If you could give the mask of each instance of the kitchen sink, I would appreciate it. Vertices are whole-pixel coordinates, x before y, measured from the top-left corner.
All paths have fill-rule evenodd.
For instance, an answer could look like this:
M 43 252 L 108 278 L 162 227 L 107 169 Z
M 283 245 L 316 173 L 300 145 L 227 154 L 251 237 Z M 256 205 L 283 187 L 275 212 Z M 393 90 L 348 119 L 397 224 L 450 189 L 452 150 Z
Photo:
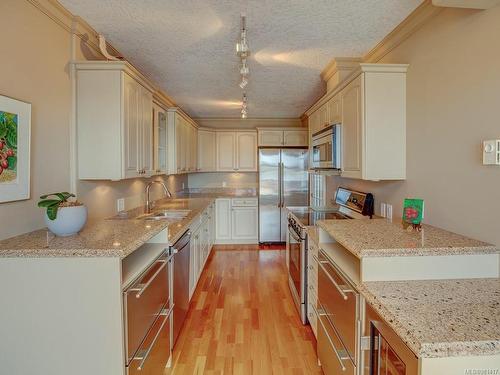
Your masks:
M 142 219 L 147 220 L 151 220 L 172 219 L 176 219 L 180 220 L 186 218 L 192 210 L 163 210 L 165 211 L 161 211 L 150 214 L 142 217 Z

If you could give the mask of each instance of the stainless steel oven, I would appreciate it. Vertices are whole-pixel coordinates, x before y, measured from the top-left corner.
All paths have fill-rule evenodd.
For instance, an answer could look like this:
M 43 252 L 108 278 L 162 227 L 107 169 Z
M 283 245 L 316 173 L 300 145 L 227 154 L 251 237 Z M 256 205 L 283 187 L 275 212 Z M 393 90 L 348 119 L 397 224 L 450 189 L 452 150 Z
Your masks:
M 302 323 L 306 324 L 307 320 L 306 311 L 306 235 L 305 231 L 293 217 L 289 216 L 288 221 L 287 248 L 287 253 L 289 277 L 289 284 L 292 296 L 301 318 Z
M 320 249 L 318 255 L 318 307 L 317 314 L 319 323 L 318 330 L 318 355 L 325 374 L 355 374 L 359 341 L 360 321 L 360 295 L 338 268 L 328 257 L 324 251 Z
M 170 298 L 170 286 L 172 267 L 172 255 L 166 250 L 135 280 L 131 286 L 124 291 L 123 299 L 124 307 L 126 366 L 128 375 L 139 373 L 161 373 L 167 364 L 171 351 L 170 328 L 171 315 L 173 307 Z
M 315 169 L 341 169 L 341 124 L 334 124 L 312 135 L 312 167 Z

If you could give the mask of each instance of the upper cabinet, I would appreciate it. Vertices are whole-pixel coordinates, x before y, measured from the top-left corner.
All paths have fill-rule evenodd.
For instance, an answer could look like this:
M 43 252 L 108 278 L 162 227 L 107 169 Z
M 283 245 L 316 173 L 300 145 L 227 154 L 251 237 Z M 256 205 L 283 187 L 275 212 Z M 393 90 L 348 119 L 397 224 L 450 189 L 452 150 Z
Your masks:
M 327 125 L 340 123 L 342 135 L 342 177 L 370 180 L 400 180 L 406 178 L 406 72 L 409 65 L 403 64 L 360 64 L 360 68 L 319 101 L 311 110 L 309 114 L 309 130 L 310 136 Z
M 198 142 L 197 126 L 182 112 L 177 108 L 172 108 L 167 111 L 168 136 L 169 140 L 168 165 L 168 174 L 179 174 L 196 172 L 198 168 L 197 146 Z
M 90 61 L 75 63 L 76 77 L 76 115 L 78 162 L 78 175 L 80 179 L 108 179 L 117 180 L 145 176 L 150 176 L 154 173 L 153 156 L 153 107 L 152 98 L 154 88 L 150 86 L 146 80 L 135 72 L 125 61 L 111 62 Z
M 216 171 L 216 135 L 215 131 L 206 129 L 198 129 L 198 171 L 203 172 L 209 172 Z
M 167 116 L 166 112 L 162 107 L 155 103 L 153 106 L 153 133 L 154 145 L 153 149 L 154 171 L 155 174 L 168 174 L 168 166 L 167 162 L 168 152 L 168 144 L 167 121 Z
M 254 131 L 216 131 L 216 157 L 217 171 L 237 171 L 241 172 L 250 171 L 257 171 L 257 133 Z
M 281 128 L 258 128 L 258 147 L 281 147 L 285 146 L 292 147 L 307 147 L 308 143 L 308 129 L 285 128 L 287 129 Z

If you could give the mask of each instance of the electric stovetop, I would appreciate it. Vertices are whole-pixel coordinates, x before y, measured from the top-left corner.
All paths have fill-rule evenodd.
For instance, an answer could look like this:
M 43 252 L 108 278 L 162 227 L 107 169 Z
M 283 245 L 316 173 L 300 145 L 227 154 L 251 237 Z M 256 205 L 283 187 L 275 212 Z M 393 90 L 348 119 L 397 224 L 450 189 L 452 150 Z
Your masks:
M 316 221 L 320 220 L 341 219 L 351 219 L 351 217 L 337 211 L 316 211 L 309 207 L 306 206 L 302 207 L 286 207 L 300 222 L 301 226 L 315 226 Z

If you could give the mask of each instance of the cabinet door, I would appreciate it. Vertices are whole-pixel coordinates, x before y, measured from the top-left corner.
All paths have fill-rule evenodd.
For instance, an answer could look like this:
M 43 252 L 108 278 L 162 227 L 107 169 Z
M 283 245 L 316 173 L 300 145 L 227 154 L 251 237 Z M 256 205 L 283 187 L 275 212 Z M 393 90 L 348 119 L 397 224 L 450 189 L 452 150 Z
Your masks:
M 308 134 L 307 130 L 287 130 L 283 132 L 283 145 L 286 146 L 307 146 L 308 144 Z
M 190 173 L 191 169 L 191 146 L 192 130 L 192 126 L 188 122 L 183 119 L 184 135 L 183 142 L 183 146 L 185 157 L 185 171 Z
M 214 131 L 198 130 L 198 170 L 206 172 L 216 170 L 216 136 Z
M 256 207 L 237 207 L 232 209 L 232 221 L 231 225 L 232 231 L 232 240 L 253 240 L 257 241 L 258 237 L 258 211 Z
M 236 137 L 235 132 L 217 132 L 216 138 L 217 158 L 217 171 L 232 171 L 236 170 L 236 143 L 235 139 Z
M 185 170 L 185 160 L 184 137 L 184 128 L 182 118 L 176 114 L 175 119 L 175 133 L 176 155 L 176 167 L 177 173 L 183 173 Z
M 154 166 L 156 174 L 166 174 L 168 166 L 167 163 L 167 147 L 168 143 L 167 126 L 167 116 L 164 110 L 159 105 L 154 105 L 153 111 L 154 149 Z
M 329 120 L 328 107 L 326 103 L 325 103 L 318 109 L 319 123 L 319 130 L 329 125 Z
M 124 122 L 125 144 L 125 161 L 124 166 L 126 178 L 135 177 L 139 176 L 140 164 L 140 120 L 139 108 L 140 98 L 140 86 L 137 82 L 127 75 L 125 75 L 124 82 Z
M 191 154 L 192 154 L 191 159 L 191 169 L 193 172 L 198 171 L 199 167 L 198 166 L 198 130 L 194 125 L 192 128 L 192 143 L 190 144 Z
M 320 112 L 321 111 L 317 110 L 313 113 L 312 113 L 309 119 L 309 126 L 311 133 L 312 134 L 313 134 L 320 130 Z
M 327 104 L 328 108 L 329 124 L 335 124 L 340 123 L 342 119 L 341 116 L 341 101 L 340 94 L 338 94 L 329 100 Z
M 216 238 L 216 242 L 220 240 L 231 240 L 231 199 L 222 198 L 216 200 L 215 215 L 216 219 L 215 226 Z
M 279 130 L 259 130 L 258 135 L 258 145 L 261 146 L 282 146 L 283 144 L 283 131 Z
M 362 111 L 361 94 L 362 90 L 361 83 L 361 76 L 349 84 L 341 93 L 342 129 L 343 148 L 342 151 L 343 156 L 342 161 L 343 166 L 342 171 L 342 175 L 346 177 L 357 178 L 361 178 L 361 160 L 362 138 Z
M 153 125 L 152 116 L 153 110 L 152 93 L 148 90 L 142 87 L 141 88 L 141 148 L 141 168 L 146 176 L 150 176 L 154 173 L 153 164 Z
M 236 171 L 257 171 L 257 133 L 253 132 L 237 132 L 236 134 L 237 146 L 236 144 L 237 156 L 237 162 Z

